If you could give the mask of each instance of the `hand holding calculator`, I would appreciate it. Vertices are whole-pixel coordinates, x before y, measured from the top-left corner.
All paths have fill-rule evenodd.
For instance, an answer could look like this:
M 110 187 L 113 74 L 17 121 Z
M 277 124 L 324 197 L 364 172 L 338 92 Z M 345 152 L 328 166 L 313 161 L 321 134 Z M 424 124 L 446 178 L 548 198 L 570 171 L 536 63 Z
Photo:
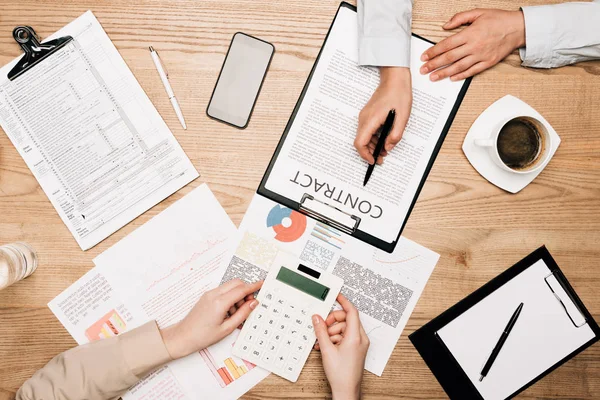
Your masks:
M 316 339 L 312 323 L 312 315 L 317 314 L 325 319 L 343 285 L 342 279 L 324 271 L 317 271 L 298 263 L 298 259 L 286 253 L 279 252 L 257 297 L 259 304 L 247 320 L 233 348 L 234 355 L 257 365 L 295 383 Z

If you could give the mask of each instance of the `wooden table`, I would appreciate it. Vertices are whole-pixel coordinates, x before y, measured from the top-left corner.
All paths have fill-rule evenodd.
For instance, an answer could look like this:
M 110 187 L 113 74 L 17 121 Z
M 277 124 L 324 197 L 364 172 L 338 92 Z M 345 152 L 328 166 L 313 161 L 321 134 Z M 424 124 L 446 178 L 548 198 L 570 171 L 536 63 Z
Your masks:
M 296 101 L 338 6 L 337 0 L 288 2 L 263 0 L 134 0 L 14 1 L 0 0 L 0 65 L 5 64 L 21 53 L 10 33 L 15 25 L 31 25 L 44 38 L 91 8 L 202 176 L 87 252 L 82 252 L 6 135 L 0 133 L 0 242 L 27 241 L 39 251 L 40 267 L 33 276 L 0 293 L 0 400 L 12 398 L 20 385 L 52 357 L 76 344 L 45 304 L 93 267 L 92 259 L 203 182 L 207 182 L 235 223 L 239 223 L 259 182 Z M 590 62 L 552 71 L 521 68 L 516 52 L 501 64 L 474 79 L 403 234 L 442 256 L 381 378 L 366 372 L 363 384 L 365 399 L 432 399 L 447 397 L 406 336 L 542 244 L 546 244 L 596 319 L 600 319 L 600 62 Z M 522 98 L 544 115 L 563 139 L 553 161 L 531 185 L 514 196 L 486 182 L 470 165 L 460 149 L 465 134 L 479 113 L 506 93 Z M 205 110 L 232 35 L 240 30 L 273 42 L 277 50 L 248 128 L 242 131 L 208 119 Z M 522 394 L 521 398 L 600 399 L 600 347 L 596 344 Z M 313 352 L 296 385 L 272 375 L 245 396 L 249 399 L 322 398 L 330 396 L 317 351 Z M 413 31 L 436 41 L 447 35 L 440 27 L 454 13 L 477 6 L 513 9 L 518 5 L 510 0 L 481 1 L 417 0 L 414 9 Z M 188 131 L 182 131 L 147 51 L 149 44 L 160 50 L 188 123 Z M 525 4 L 541 4 L 548 0 L 528 0 Z

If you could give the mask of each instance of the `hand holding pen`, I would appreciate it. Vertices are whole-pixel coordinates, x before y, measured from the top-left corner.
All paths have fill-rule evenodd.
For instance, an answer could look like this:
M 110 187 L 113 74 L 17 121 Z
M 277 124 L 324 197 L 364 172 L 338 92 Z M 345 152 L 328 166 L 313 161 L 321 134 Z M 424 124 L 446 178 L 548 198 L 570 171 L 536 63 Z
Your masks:
M 404 132 L 410 115 L 412 104 L 412 86 L 410 69 L 405 67 L 379 67 L 380 75 L 380 84 L 359 113 L 357 131 L 354 146 L 361 157 L 370 164 L 376 162 L 380 164 L 387 155 L 400 141 Z M 386 141 L 379 160 L 373 158 L 373 152 L 377 142 L 377 132 L 384 123 L 390 109 L 394 109 L 396 113 L 395 123 Z
M 395 109 L 390 110 L 384 123 L 381 128 L 377 142 L 374 149 L 373 156 L 374 162 L 370 164 L 368 168 L 364 179 L 363 186 L 366 186 L 373 171 L 377 160 L 384 149 L 385 144 L 389 134 L 393 127 L 395 118 Z

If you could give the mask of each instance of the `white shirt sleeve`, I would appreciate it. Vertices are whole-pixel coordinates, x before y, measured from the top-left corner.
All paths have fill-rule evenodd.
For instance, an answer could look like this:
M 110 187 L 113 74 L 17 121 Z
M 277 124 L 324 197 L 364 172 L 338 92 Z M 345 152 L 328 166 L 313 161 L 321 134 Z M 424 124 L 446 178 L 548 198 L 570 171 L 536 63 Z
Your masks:
M 573 2 L 551 5 L 522 7 L 525 23 L 526 47 L 519 49 L 523 67 L 549 68 L 558 67 L 578 62 L 600 58 L 600 1 L 586 2 Z
M 373 66 L 395 66 L 410 67 L 410 48 L 412 13 L 412 0 L 358 0 L 358 20 L 359 64 Z

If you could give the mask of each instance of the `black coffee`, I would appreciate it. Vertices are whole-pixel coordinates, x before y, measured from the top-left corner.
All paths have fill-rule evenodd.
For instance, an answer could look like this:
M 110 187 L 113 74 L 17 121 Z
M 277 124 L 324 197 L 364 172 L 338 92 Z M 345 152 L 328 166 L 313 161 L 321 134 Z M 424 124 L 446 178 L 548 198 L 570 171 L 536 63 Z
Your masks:
M 500 158 L 507 166 L 513 169 L 523 169 L 528 167 L 535 162 L 541 152 L 542 143 L 541 136 L 536 126 L 531 122 L 525 119 L 516 118 L 506 123 L 500 131 L 497 142 L 497 147 Z

